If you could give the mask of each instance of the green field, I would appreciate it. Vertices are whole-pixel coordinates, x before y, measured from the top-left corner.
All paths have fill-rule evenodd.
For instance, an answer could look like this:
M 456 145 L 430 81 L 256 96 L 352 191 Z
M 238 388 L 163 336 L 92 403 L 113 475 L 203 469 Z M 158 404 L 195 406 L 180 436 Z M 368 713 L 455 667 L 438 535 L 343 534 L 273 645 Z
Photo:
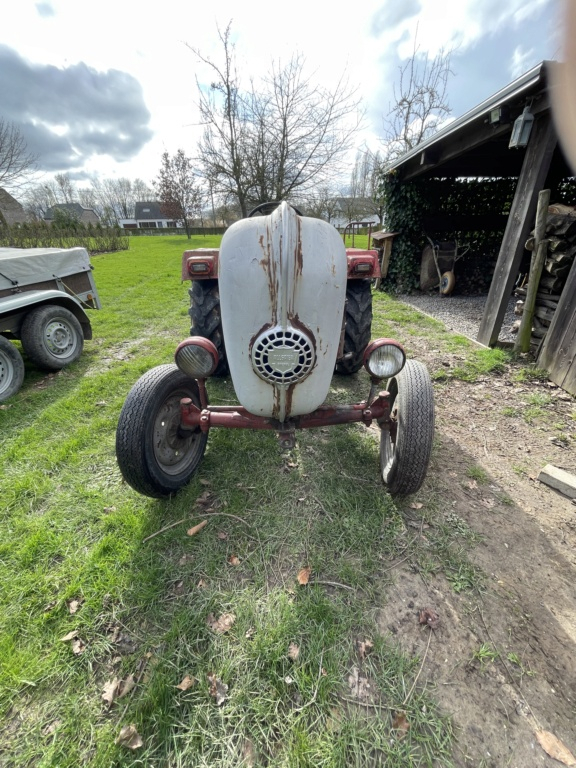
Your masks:
M 179 282 L 182 250 L 217 245 L 219 238 L 133 238 L 130 250 L 92 258 L 103 310 L 91 313 L 94 335 L 77 363 L 57 374 L 45 375 L 28 365 L 24 387 L 0 409 L 0 487 L 2 538 L 0 544 L 0 763 L 3 767 L 218 766 L 450 766 L 452 727 L 417 677 L 421 659 L 402 654 L 393 637 L 377 633 L 374 611 L 385 602 L 395 560 L 409 557 L 402 514 L 382 488 L 378 473 L 378 448 L 375 436 L 358 425 L 304 432 L 290 455 L 280 453 L 274 434 L 212 429 L 205 459 L 194 482 L 172 499 L 161 501 L 141 497 L 123 482 L 115 461 L 115 430 L 119 412 L 130 387 L 148 368 L 171 361 L 176 344 L 189 333 L 188 285 Z M 441 326 L 383 296 L 376 297 L 375 333 L 390 331 L 382 308 L 409 340 L 410 325 L 442 335 Z M 367 396 L 368 378 L 363 372 L 349 378 L 335 377 L 331 398 L 342 402 Z M 230 380 L 209 381 L 211 403 L 236 402 Z M 370 680 L 371 694 L 358 702 L 350 681 L 354 676 Z M 134 725 L 133 746 L 115 743 L 123 727 Z M 186 531 L 203 519 L 209 522 L 195 536 Z M 309 584 L 300 585 L 296 576 L 310 567 Z

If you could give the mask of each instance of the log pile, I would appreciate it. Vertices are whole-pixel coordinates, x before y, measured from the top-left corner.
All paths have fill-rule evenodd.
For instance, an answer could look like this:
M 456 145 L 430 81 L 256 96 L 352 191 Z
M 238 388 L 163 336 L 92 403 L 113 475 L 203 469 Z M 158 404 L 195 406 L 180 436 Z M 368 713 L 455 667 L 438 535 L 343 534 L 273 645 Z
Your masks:
M 544 238 L 548 241 L 546 261 L 538 287 L 530 342 L 532 350 L 537 350 L 545 337 L 554 315 L 566 281 L 576 254 L 576 208 L 562 205 L 549 205 Z M 523 285 L 515 289 L 515 296 L 519 299 L 516 304 L 515 313 L 521 317 L 528 287 Z M 525 247 L 532 252 L 534 248 L 533 232 Z M 512 327 L 512 332 L 517 332 L 521 321 L 517 320 Z

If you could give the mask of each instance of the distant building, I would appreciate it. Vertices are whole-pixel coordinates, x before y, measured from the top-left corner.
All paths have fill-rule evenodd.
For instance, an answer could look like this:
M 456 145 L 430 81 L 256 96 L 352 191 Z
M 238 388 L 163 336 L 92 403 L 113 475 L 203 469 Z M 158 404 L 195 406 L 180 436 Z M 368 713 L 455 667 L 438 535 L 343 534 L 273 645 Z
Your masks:
M 10 194 L 2 188 L 0 188 L 0 223 L 4 222 L 9 226 L 26 222 L 29 218 L 22 205 Z
M 100 222 L 100 219 L 98 215 L 93 209 L 84 207 L 78 203 L 66 203 L 62 204 L 57 204 L 49 208 L 44 217 L 44 221 L 51 222 L 54 220 L 56 211 L 60 211 L 64 212 L 75 219 L 80 223 L 85 224 L 96 224 Z
M 123 219 L 119 220 L 120 226 L 126 229 L 141 229 L 172 228 L 179 226 L 179 223 L 165 217 L 162 212 L 160 203 L 156 201 L 135 202 L 135 215 L 133 219 Z

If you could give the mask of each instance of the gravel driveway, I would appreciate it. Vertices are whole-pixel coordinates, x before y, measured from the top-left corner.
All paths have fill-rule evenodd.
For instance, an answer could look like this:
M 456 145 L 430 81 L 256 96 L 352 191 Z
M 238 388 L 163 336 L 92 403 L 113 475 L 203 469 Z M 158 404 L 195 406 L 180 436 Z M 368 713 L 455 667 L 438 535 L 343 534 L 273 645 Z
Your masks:
M 444 297 L 437 294 L 411 294 L 397 296 L 398 299 L 439 320 L 445 324 L 448 329 L 476 340 L 485 305 L 488 295 L 466 296 L 450 296 Z M 508 342 L 513 342 L 517 336 L 510 333 L 509 329 L 517 318 L 514 314 L 515 298 L 511 296 L 499 336 L 499 341 Z

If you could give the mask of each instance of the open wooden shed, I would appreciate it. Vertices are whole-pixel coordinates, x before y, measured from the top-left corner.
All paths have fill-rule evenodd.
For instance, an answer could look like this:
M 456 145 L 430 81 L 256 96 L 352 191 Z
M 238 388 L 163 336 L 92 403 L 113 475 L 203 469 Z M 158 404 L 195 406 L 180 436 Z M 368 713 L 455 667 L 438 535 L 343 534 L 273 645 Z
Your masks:
M 525 250 L 525 243 L 533 227 L 539 192 L 545 188 L 555 188 L 561 180 L 573 175 L 559 144 L 552 115 L 551 100 L 551 72 L 558 63 L 544 61 L 404 155 L 388 167 L 387 171 L 395 171 L 403 182 L 420 178 L 515 178 L 517 182 L 477 339 L 487 346 L 496 342 Z M 547 369 L 551 379 L 571 393 L 576 395 L 576 264 L 575 260 L 545 342 L 538 354 L 538 364 Z M 509 148 L 515 122 L 527 108 L 533 119 L 527 146 L 520 148 Z M 450 219 L 452 213 L 448 210 L 444 214 Z

